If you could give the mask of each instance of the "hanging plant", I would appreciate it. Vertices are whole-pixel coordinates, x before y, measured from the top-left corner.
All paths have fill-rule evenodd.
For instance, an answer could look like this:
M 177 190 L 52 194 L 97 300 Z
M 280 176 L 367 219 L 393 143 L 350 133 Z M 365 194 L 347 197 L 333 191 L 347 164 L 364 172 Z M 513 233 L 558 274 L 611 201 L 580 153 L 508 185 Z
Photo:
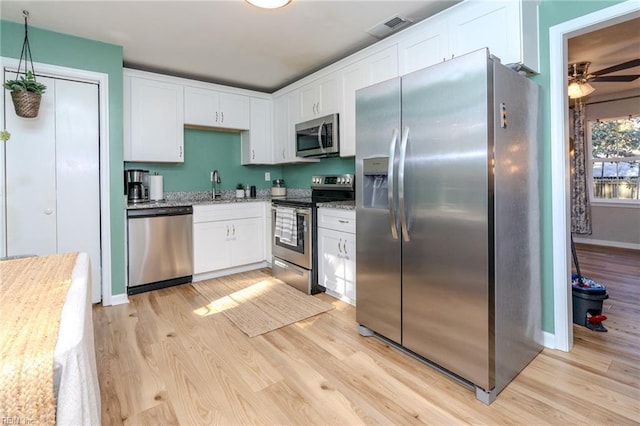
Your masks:
M 25 21 L 25 35 L 18 67 L 15 80 L 7 80 L 2 86 L 8 90 L 10 90 L 16 113 L 19 117 L 30 118 L 37 117 L 39 110 L 42 95 L 46 90 L 46 85 L 36 81 L 36 77 L 28 38 L 28 11 L 24 10 L 23 13 Z M 24 70 L 21 72 L 23 61 L 24 59 Z M 31 70 L 28 70 L 28 64 L 31 64 Z

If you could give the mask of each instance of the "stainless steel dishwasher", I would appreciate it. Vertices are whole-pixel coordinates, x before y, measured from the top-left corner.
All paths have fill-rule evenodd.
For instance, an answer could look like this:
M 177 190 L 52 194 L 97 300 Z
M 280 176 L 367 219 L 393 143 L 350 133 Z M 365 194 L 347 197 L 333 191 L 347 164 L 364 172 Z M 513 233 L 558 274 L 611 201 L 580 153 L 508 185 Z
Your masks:
M 193 273 L 193 246 L 192 225 L 193 207 L 178 207 L 131 209 L 127 211 L 128 233 L 128 286 L 127 291 L 129 295 L 180 284 L 191 282 Z

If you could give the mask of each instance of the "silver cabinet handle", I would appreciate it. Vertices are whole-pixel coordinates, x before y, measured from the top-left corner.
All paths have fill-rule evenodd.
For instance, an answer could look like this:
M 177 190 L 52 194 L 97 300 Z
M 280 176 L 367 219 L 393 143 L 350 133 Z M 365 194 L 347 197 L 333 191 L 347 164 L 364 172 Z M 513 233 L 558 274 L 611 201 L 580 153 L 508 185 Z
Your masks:
M 49 208 L 47 208 L 44 210 L 44 214 L 47 215 L 51 215 L 53 212 L 53 210 Z
M 348 220 L 338 219 L 339 224 L 340 223 L 347 224 L 350 222 Z
M 286 149 L 284 148 L 283 147 L 282 154 L 282 158 L 285 159 L 286 159 L 286 152 L 285 154 Z
M 183 156 L 183 148 L 181 145 L 179 148 L 179 157 L 182 158 Z
M 232 231 L 233 229 L 232 233 L 232 236 L 235 236 L 235 225 L 232 225 Z
M 224 121 L 224 112 L 221 112 L 221 123 L 225 122 Z
M 338 243 L 338 247 L 339 253 L 342 253 L 341 245 L 340 245 L 342 241 L 342 239 L 340 239 L 340 241 Z
M 252 159 L 255 159 L 255 151 L 256 150 L 252 149 Z
M 394 173 L 395 169 L 394 167 L 398 136 L 398 128 L 393 128 L 392 137 L 389 150 L 388 174 L 387 183 L 388 188 L 387 192 L 388 202 L 389 217 L 392 239 L 397 240 L 398 238 L 397 221 L 396 217 L 394 183 L 395 179 Z
M 345 241 L 343 243 L 343 250 L 346 256 L 348 253 L 347 254 L 346 243 L 346 238 Z
M 229 225 L 226 225 L 226 235 L 228 238 L 229 234 Z
M 403 240 L 407 242 L 410 240 L 407 223 L 407 216 L 404 186 L 404 177 L 406 157 L 406 152 L 409 134 L 409 127 L 404 127 L 400 150 L 400 155 L 398 171 L 398 190 L 400 213 L 401 230 L 402 232 Z
M 218 122 L 218 118 L 219 114 L 217 110 L 215 116 L 215 120 L 216 124 Z

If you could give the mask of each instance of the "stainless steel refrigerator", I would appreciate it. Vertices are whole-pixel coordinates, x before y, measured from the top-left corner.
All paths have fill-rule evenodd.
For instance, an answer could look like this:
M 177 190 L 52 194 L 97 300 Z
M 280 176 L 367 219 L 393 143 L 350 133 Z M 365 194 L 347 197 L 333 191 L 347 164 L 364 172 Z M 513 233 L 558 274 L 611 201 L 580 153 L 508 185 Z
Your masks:
M 539 86 L 505 66 L 483 49 L 356 92 L 356 213 L 357 269 L 356 315 L 361 335 L 380 335 L 474 386 L 477 398 L 488 404 L 541 350 L 540 225 L 538 167 Z

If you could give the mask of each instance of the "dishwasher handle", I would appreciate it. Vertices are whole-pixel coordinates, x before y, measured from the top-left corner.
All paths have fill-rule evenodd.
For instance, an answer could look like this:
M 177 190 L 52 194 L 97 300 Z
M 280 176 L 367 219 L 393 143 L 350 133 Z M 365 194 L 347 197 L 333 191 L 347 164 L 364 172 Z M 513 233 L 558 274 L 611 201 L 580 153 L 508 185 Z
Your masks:
M 176 207 L 167 207 L 149 208 L 145 208 L 131 209 L 127 210 L 127 218 L 142 218 L 147 217 L 166 216 L 189 215 L 193 214 L 193 206 L 178 206 Z

